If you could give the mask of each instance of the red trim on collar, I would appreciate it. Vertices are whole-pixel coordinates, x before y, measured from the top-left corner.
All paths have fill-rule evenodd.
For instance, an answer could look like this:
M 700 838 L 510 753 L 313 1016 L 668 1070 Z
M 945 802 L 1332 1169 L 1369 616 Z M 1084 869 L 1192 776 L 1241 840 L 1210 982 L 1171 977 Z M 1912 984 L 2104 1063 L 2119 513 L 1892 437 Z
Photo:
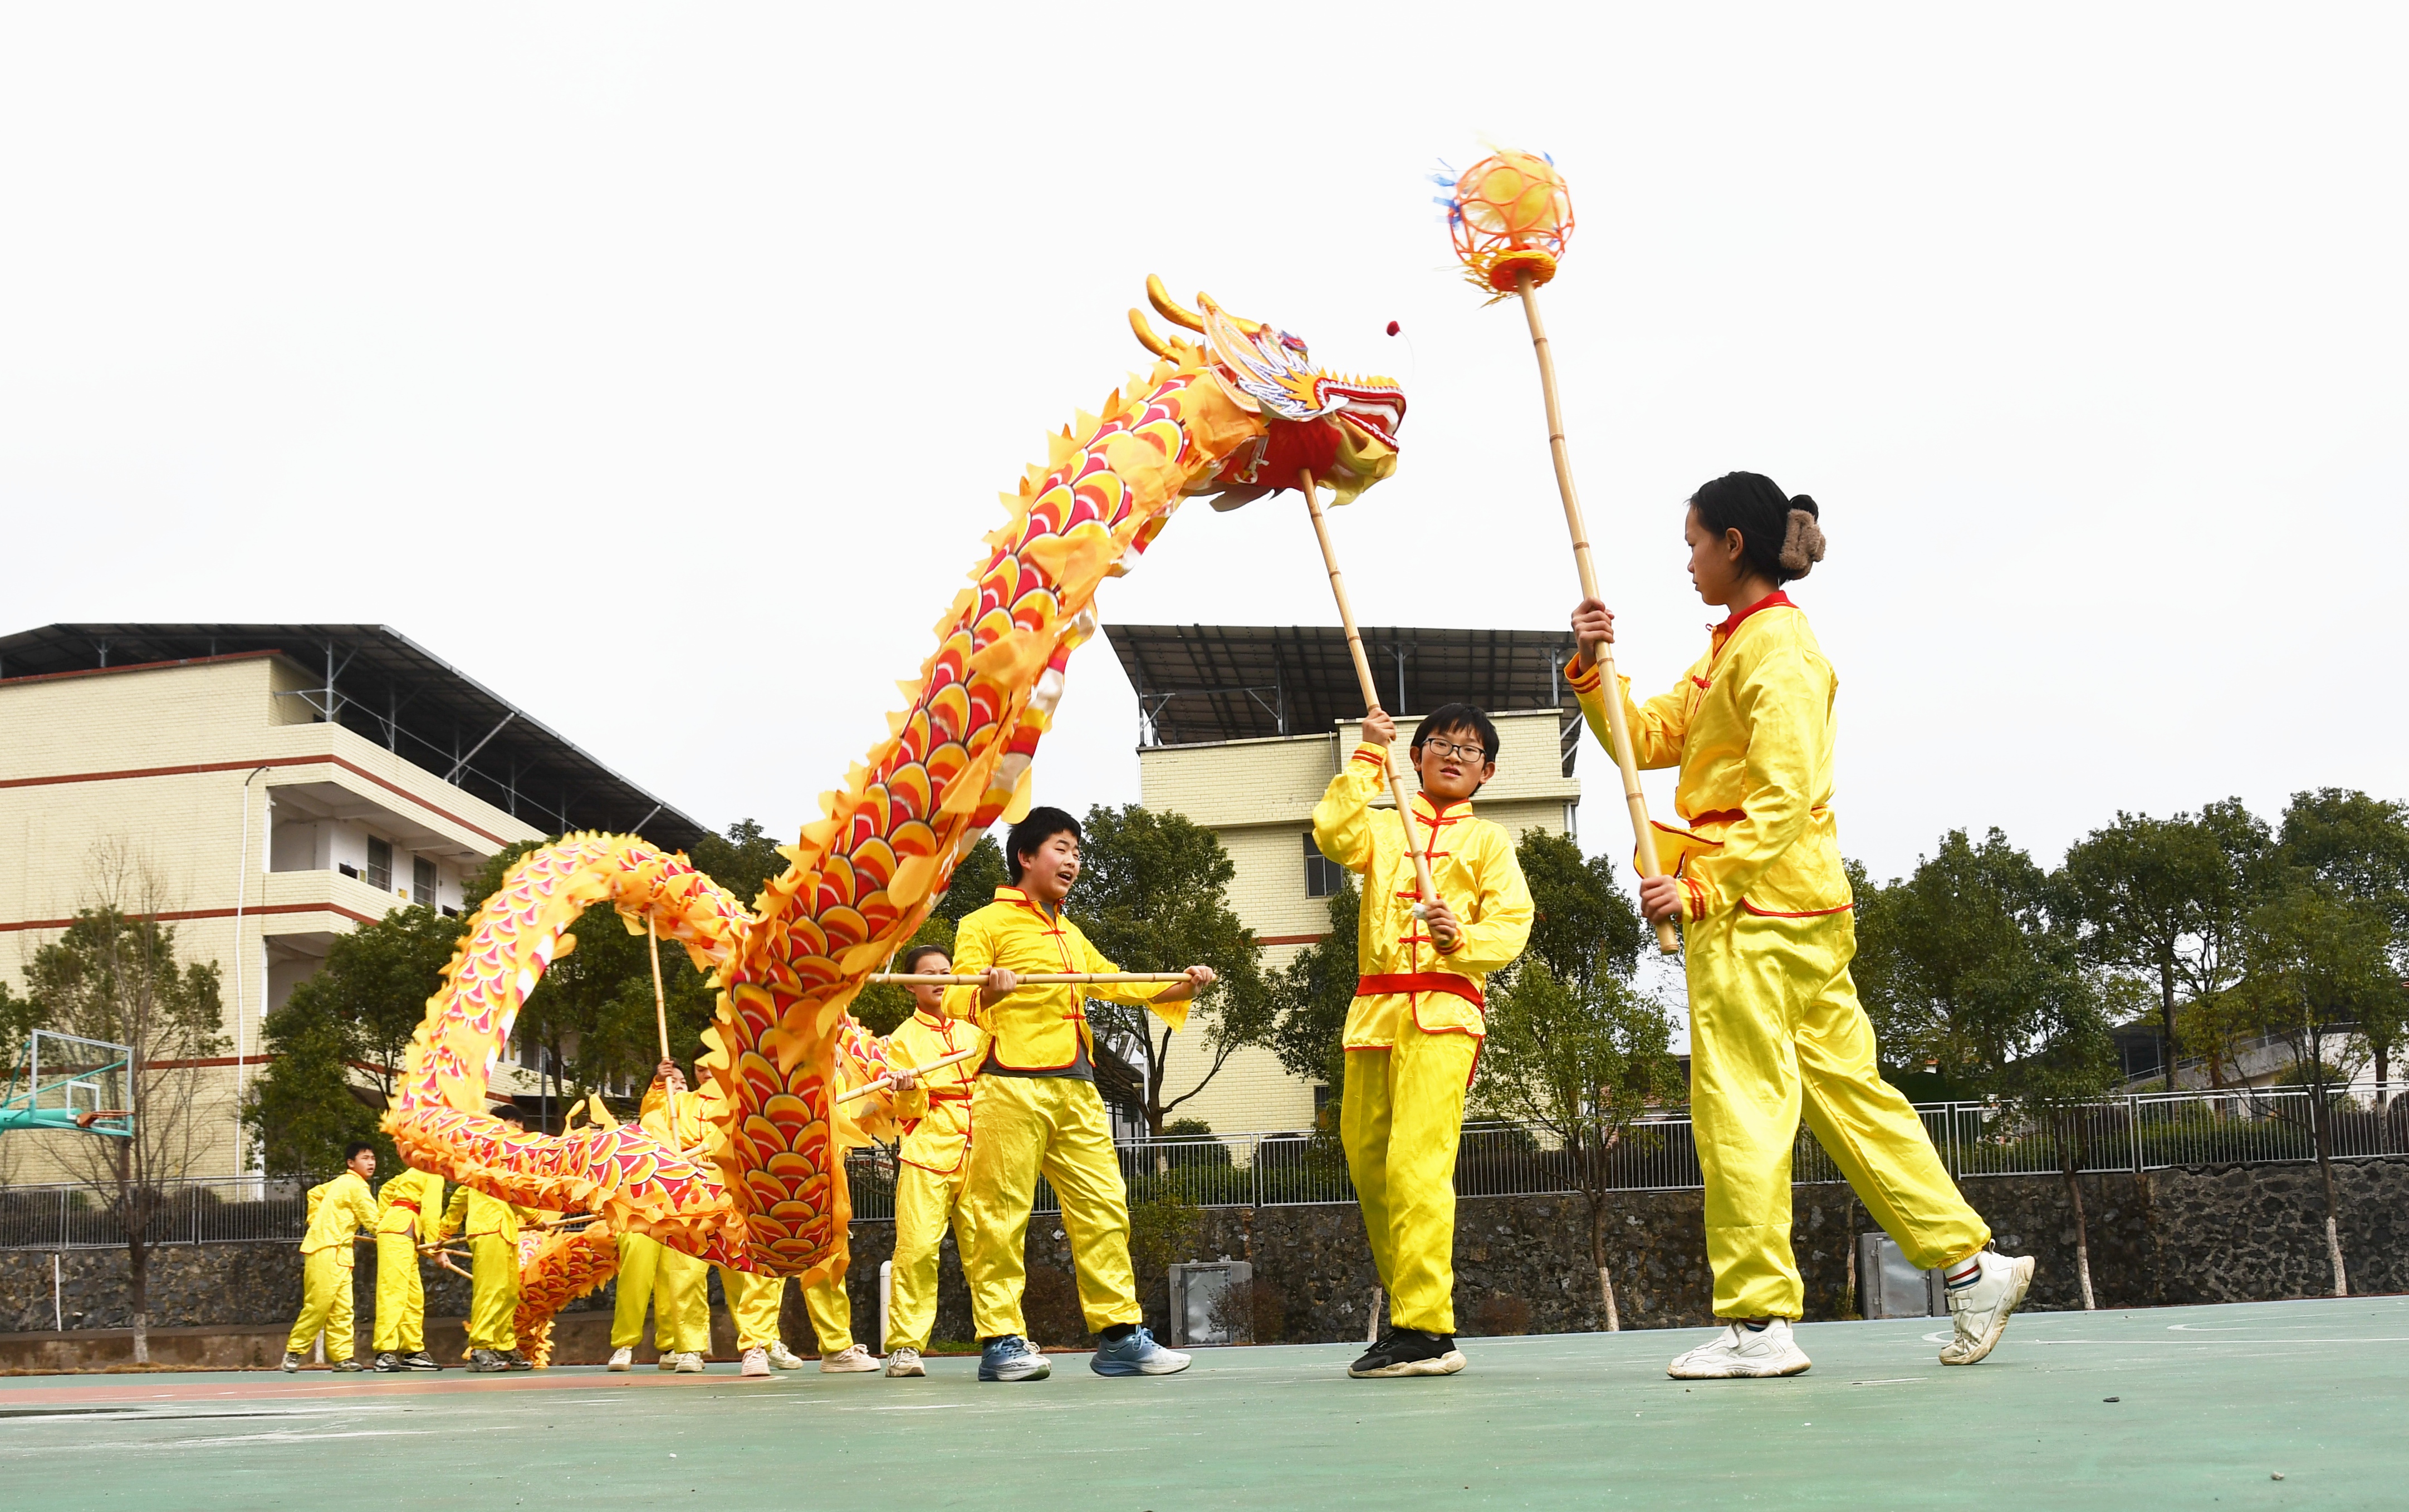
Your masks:
M 1779 607 L 1796 607 L 1782 590 L 1778 590 L 1743 609 L 1734 612 L 1721 624 L 1710 627 L 1717 637 L 1727 637 L 1745 620 L 1763 610 Z

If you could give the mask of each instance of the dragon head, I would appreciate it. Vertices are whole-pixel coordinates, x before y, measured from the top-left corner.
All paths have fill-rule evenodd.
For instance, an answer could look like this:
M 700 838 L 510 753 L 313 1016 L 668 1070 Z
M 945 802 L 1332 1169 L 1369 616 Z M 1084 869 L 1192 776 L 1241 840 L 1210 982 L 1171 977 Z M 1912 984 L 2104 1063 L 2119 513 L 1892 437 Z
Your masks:
M 1159 278 L 1147 277 L 1148 301 L 1164 319 L 1204 339 L 1159 336 L 1141 310 L 1130 310 L 1132 331 L 1147 349 L 1169 362 L 1204 367 L 1241 409 L 1264 418 L 1266 433 L 1239 448 L 1190 491 L 1213 495 L 1216 509 L 1231 509 L 1278 489 L 1299 487 L 1304 474 L 1336 492 L 1336 503 L 1346 503 L 1393 471 L 1406 400 L 1396 382 L 1384 377 L 1338 377 L 1312 367 L 1304 340 L 1277 328 L 1232 314 L 1200 292 L 1194 312 L 1173 301 Z

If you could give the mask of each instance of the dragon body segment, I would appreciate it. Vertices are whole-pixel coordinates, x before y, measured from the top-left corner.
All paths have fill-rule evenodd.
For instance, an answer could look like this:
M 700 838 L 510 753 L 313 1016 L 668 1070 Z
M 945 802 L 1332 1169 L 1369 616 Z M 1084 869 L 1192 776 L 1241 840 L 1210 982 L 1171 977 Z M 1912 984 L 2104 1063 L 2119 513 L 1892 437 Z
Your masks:
M 1049 439 L 1048 460 L 1027 470 L 972 578 L 935 626 L 936 645 L 879 742 L 785 853 L 789 864 L 747 911 L 685 863 L 627 837 L 577 835 L 525 857 L 474 922 L 414 1044 L 388 1126 L 410 1163 L 529 1206 L 602 1214 L 614 1231 L 648 1233 L 682 1251 L 780 1274 L 843 1274 L 850 1211 L 842 1150 L 880 1128 L 879 1110 L 840 1108 L 833 1094 L 883 1070 L 885 1047 L 846 1012 L 862 984 L 917 932 L 961 856 L 1026 793 L 1031 760 L 1060 699 L 1070 653 L 1095 633 L 1094 595 L 1147 549 L 1186 496 L 1222 493 L 1221 508 L 1292 482 L 1305 467 L 1348 498 L 1392 471 L 1404 396 L 1386 380 L 1337 380 L 1305 367 L 1303 342 L 1200 300 L 1201 317 L 1174 304 L 1149 281 L 1155 309 L 1204 340 L 1159 338 L 1133 310 L 1139 338 L 1162 360 Z M 646 918 L 717 976 L 719 1006 L 697 1067 L 714 1134 L 705 1152 L 674 1151 L 634 1126 L 512 1136 L 482 1112 L 486 1077 L 515 1014 L 584 907 L 608 899 L 636 929 Z

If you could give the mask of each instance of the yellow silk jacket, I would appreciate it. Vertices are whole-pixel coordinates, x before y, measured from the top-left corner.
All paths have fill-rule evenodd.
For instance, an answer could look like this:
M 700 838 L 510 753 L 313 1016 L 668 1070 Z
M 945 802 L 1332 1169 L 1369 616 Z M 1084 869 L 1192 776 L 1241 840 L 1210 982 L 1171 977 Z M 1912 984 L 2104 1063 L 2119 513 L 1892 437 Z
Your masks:
M 639 1106 L 639 1125 L 655 1138 L 682 1151 L 694 1151 L 706 1144 L 711 1130 L 702 1095 L 690 1089 L 671 1094 L 665 1086 L 657 1082 L 649 1087 Z
M 384 1183 L 378 1192 L 377 1233 L 415 1233 L 422 1242 L 431 1239 L 434 1227 L 443 1211 L 443 1181 L 440 1175 L 407 1168 Z
M 905 1130 L 899 1159 L 940 1174 L 953 1174 L 962 1168 L 972 1136 L 972 1099 L 982 1058 L 977 1055 L 933 1071 L 911 1091 L 895 1094 L 894 1116 Z M 953 1018 L 940 1018 L 917 1010 L 887 1037 L 889 1067 L 918 1067 L 965 1049 L 985 1049 L 989 1037 L 974 1024 Z
M 1686 917 L 1704 920 L 1736 908 L 1767 916 L 1808 917 L 1841 912 L 1854 906 L 1829 804 L 1834 784 L 1836 677 L 1800 611 L 1778 591 L 1713 627 L 1709 650 L 1670 691 L 1634 707 L 1625 677 L 1621 690 L 1637 764 L 1643 769 L 1680 768 L 1675 808 L 1689 829 L 1658 825 L 1660 859 L 1684 884 Z M 1577 666 L 1566 669 L 1587 721 L 1602 745 L 1609 743 L 1599 670 Z
M 978 1008 L 979 987 L 973 986 L 949 988 L 945 1005 L 953 1017 L 977 1022 L 992 1035 L 991 1058 L 998 1066 L 1017 1071 L 1068 1072 L 1084 1049 L 1092 1059 L 1093 1034 L 1083 1009 L 1089 998 L 1147 1008 L 1176 1029 L 1186 1022 L 1189 1001 L 1158 1002 L 1153 1000 L 1175 984 L 1104 984 L 1021 987 L 988 1009 Z M 1121 969 L 1101 956 L 1068 916 L 1048 911 L 1016 886 L 998 886 L 993 902 L 965 916 L 959 925 L 953 958 L 956 973 L 979 974 L 995 965 L 1022 973 L 1115 973 Z
M 348 1168 L 342 1174 L 310 1189 L 307 1195 L 308 1227 L 299 1249 L 305 1254 L 339 1246 L 348 1264 L 352 1257 L 353 1235 L 364 1230 L 374 1232 L 379 1223 L 376 1202 L 365 1180 Z
M 457 1188 L 442 1217 L 439 1238 L 446 1241 L 458 1232 L 472 1240 L 491 1233 L 515 1246 L 520 1237 L 522 1223 L 535 1218 L 533 1211 L 466 1187 Z
M 1508 966 L 1523 952 L 1535 910 L 1509 836 L 1496 824 L 1475 816 L 1468 799 L 1438 810 L 1419 791 L 1409 798 L 1418 839 L 1429 854 L 1435 885 L 1463 928 L 1457 950 L 1443 954 L 1412 909 L 1420 896 L 1417 877 L 1394 813 L 1372 809 L 1371 800 L 1386 789 L 1382 747 L 1365 742 L 1331 782 L 1312 814 L 1314 842 L 1324 857 L 1362 875 L 1358 993 L 1349 1010 L 1342 1041 L 1347 1048 L 1379 1048 L 1393 1044 L 1405 1014 L 1422 1030 L 1485 1035 L 1485 975 Z

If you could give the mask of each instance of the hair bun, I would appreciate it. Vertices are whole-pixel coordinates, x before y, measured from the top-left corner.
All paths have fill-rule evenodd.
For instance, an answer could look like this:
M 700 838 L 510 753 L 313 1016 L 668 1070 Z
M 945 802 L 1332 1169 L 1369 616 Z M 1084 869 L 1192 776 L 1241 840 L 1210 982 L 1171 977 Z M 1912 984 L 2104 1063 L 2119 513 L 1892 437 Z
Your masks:
M 1799 496 L 1791 500 L 1784 540 L 1779 560 L 1785 573 L 1794 578 L 1802 579 L 1809 575 L 1814 564 L 1824 559 L 1826 550 L 1825 539 L 1820 527 L 1818 511 L 1813 500 L 1809 496 Z
M 1815 500 L 1810 496 L 1801 494 L 1789 499 L 1788 505 L 1791 510 L 1801 510 L 1820 520 L 1820 509 Z

